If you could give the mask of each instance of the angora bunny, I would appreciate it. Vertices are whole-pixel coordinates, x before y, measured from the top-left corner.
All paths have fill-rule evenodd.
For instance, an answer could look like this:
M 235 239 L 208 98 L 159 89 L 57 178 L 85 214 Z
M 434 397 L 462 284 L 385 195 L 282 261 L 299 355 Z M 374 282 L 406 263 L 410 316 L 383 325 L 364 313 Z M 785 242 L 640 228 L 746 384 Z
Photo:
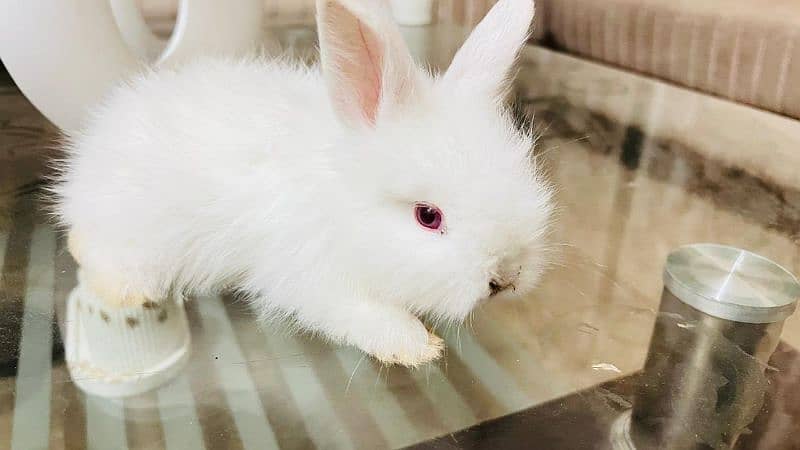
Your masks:
M 182 292 L 202 293 L 232 288 L 247 294 L 266 316 L 291 317 L 303 328 L 360 349 L 383 362 L 413 366 L 439 358 L 444 342 L 426 329 L 416 314 L 447 321 L 462 321 L 477 303 L 489 298 L 521 296 L 533 289 L 546 263 L 546 237 L 552 209 L 551 189 L 542 179 L 530 157 L 533 136 L 517 129 L 502 101 L 516 56 L 527 38 L 534 8 L 532 0 L 500 0 L 468 39 L 445 74 L 433 76 L 416 66 L 383 0 L 317 0 L 321 59 L 320 68 L 297 67 L 282 61 L 259 58 L 236 60 L 204 58 L 175 70 L 156 70 L 118 87 L 92 115 L 81 132 L 68 137 L 66 161 L 56 186 L 58 218 L 69 231 L 69 249 L 81 266 L 88 287 L 110 304 L 130 306 Z

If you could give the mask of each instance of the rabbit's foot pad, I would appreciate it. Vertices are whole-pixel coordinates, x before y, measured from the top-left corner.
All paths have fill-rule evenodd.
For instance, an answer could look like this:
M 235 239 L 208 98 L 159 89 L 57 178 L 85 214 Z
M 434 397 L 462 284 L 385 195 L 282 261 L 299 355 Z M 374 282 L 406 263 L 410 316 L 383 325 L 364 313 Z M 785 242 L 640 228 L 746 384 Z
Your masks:
M 169 295 L 150 295 L 142 294 L 139 290 L 130 288 L 126 283 L 122 282 L 119 278 L 106 273 L 88 270 L 82 270 L 81 282 L 93 295 L 102 300 L 105 305 L 111 308 L 121 308 L 142 307 L 146 309 L 152 309 L 162 304 Z
M 439 359 L 443 353 L 444 349 L 444 340 L 429 331 L 426 344 L 421 348 L 414 351 L 399 351 L 375 352 L 372 356 L 382 363 L 388 365 L 398 365 L 408 367 L 416 367 Z
M 122 308 L 134 307 L 148 305 L 154 302 L 147 296 L 130 292 L 120 283 L 113 279 L 95 275 L 87 280 L 87 286 L 95 295 L 102 299 L 109 307 Z

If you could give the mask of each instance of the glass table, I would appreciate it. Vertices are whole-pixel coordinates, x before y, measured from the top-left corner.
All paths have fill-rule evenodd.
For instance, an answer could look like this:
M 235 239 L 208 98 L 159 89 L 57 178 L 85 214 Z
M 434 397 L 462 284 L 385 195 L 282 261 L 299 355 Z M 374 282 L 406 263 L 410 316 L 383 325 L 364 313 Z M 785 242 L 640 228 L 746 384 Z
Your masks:
M 350 348 L 331 346 L 309 336 L 291 335 L 279 324 L 260 325 L 245 305 L 229 294 L 196 299 L 187 305 L 193 336 L 192 361 L 176 381 L 147 394 L 119 401 L 87 396 L 75 387 L 64 365 L 62 339 L 65 298 L 76 283 L 76 268 L 62 237 L 49 222 L 41 199 L 57 133 L 6 78 L 0 92 L 0 449 L 267 449 L 492 448 L 614 448 L 615 423 L 631 408 L 658 312 L 662 268 L 668 252 L 683 244 L 709 241 L 738 246 L 766 256 L 795 273 L 799 272 L 800 187 L 758 175 L 762 168 L 732 165 L 724 156 L 754 151 L 744 145 L 755 136 L 767 146 L 800 141 L 800 126 L 792 121 L 533 46 L 524 52 L 515 107 L 522 122 L 533 120 L 540 135 L 536 155 L 558 188 L 559 213 L 556 240 L 560 251 L 539 289 L 523 301 L 484 304 L 467 324 L 444 334 L 448 351 L 440 362 L 413 370 L 379 365 Z M 800 448 L 800 321 L 794 316 L 784 325 L 783 340 L 770 363 L 767 402 L 736 448 Z M 418 57 L 446 64 L 463 36 L 463 30 L 443 26 L 407 31 Z M 280 42 L 312 57 L 313 33 L 303 28 L 278 32 Z M 697 135 L 668 134 L 677 120 L 686 127 L 710 121 L 718 131 Z M 628 120 L 609 112 L 620 105 L 628 107 Z

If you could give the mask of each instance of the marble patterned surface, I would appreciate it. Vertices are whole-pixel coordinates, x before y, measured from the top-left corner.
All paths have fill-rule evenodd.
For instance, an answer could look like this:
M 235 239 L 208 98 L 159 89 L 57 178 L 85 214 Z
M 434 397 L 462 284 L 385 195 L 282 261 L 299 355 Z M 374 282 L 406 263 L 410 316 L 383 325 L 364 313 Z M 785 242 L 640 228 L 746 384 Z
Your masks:
M 63 301 L 75 282 L 75 267 L 60 236 L 49 226 L 38 199 L 56 131 L 34 110 L 13 86 L 0 87 L 0 223 L 0 303 L 6 311 L 0 324 L 0 345 L 20 357 L 4 364 L 0 384 L 0 449 L 235 448 L 397 448 L 444 434 L 638 371 L 642 367 L 659 302 L 662 264 L 669 250 L 690 242 L 713 241 L 748 248 L 800 273 L 800 255 L 789 205 L 795 188 L 785 169 L 792 158 L 782 160 L 794 138 L 794 125 L 689 91 L 672 92 L 672 87 L 536 48 L 528 48 L 519 77 L 517 112 L 523 122 L 532 118 L 541 135 L 536 154 L 557 187 L 560 208 L 556 238 L 561 252 L 539 290 L 523 301 L 485 304 L 470 323 L 447 334 L 448 352 L 442 362 L 416 370 L 380 367 L 351 349 L 329 346 L 307 336 L 289 336 L 276 326 L 261 327 L 243 305 L 228 297 L 201 298 L 189 305 L 194 341 L 192 361 L 178 381 L 146 395 L 118 402 L 85 396 L 73 385 L 63 363 L 55 321 L 62 320 Z M 446 62 L 464 33 L 436 26 L 417 35 L 416 55 Z M 754 141 L 776 143 L 771 163 L 745 152 Z M 301 49 L 313 44 L 313 34 L 294 29 L 280 41 Z M 788 320 L 783 337 L 792 346 L 800 346 L 800 317 Z M 800 432 L 797 423 L 785 433 Z M 682 105 L 694 112 L 688 119 Z
M 598 121 L 592 125 L 595 134 L 600 135 L 604 126 L 623 128 L 631 127 L 650 137 L 649 141 L 655 145 L 686 149 L 691 153 L 696 153 L 715 164 L 734 170 L 740 170 L 795 197 L 800 189 L 800 176 L 796 169 L 800 164 L 800 121 L 715 97 L 639 75 L 530 45 L 522 54 L 524 65 L 538 69 L 522 72 L 520 84 L 540 101 L 557 101 L 585 111 L 588 118 Z

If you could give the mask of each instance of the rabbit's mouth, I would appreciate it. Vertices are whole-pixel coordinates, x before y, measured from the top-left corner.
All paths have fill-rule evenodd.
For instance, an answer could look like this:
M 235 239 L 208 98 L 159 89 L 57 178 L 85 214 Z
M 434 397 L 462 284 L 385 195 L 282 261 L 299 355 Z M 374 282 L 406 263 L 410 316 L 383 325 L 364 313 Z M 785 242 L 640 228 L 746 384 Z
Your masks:
M 505 283 L 496 279 L 492 279 L 489 283 L 489 298 L 495 297 L 497 295 L 505 291 L 510 290 L 513 292 L 516 292 L 516 285 L 512 282 L 507 282 Z
M 490 280 L 486 293 L 477 300 L 476 304 L 481 304 L 500 298 L 507 297 L 509 293 L 515 293 L 517 289 L 515 283 L 501 283 L 495 280 Z
M 489 294 L 488 297 L 491 298 L 501 294 L 501 293 L 510 291 L 515 293 L 517 290 L 517 285 L 520 280 L 520 277 L 522 273 L 522 267 L 521 265 L 517 271 L 499 271 L 493 274 L 492 275 L 488 283 L 488 290 Z

